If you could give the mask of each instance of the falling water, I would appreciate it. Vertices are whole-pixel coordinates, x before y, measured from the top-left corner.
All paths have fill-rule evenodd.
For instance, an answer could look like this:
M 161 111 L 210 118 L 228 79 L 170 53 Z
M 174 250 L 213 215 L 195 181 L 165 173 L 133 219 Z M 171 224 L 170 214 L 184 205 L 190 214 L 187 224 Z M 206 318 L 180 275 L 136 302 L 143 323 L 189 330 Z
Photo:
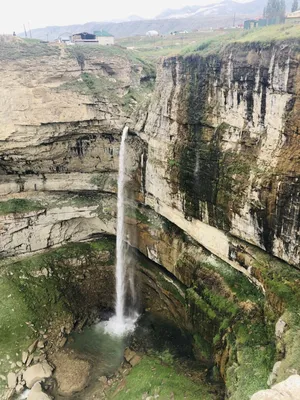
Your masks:
M 126 140 L 128 131 L 128 127 L 125 126 L 123 130 L 119 158 L 118 190 L 117 207 L 117 232 L 116 255 L 116 293 L 115 314 L 106 324 L 105 328 L 106 332 L 117 335 L 121 335 L 129 331 L 133 330 L 138 314 L 135 312 L 128 316 L 126 315 L 125 310 L 126 286 L 126 271 L 125 248 L 124 249 L 125 241 L 124 216 L 124 203 L 125 169 L 125 156 Z M 129 282 L 131 287 L 133 282 Z
M 125 290 L 125 275 L 124 242 L 125 237 L 124 226 L 124 192 L 125 170 L 125 143 L 127 136 L 128 130 L 128 126 L 123 129 L 120 151 L 119 158 L 118 192 L 117 205 L 117 234 L 116 257 L 116 306 L 115 310 L 116 314 L 116 320 L 119 325 L 124 325 L 124 312 Z

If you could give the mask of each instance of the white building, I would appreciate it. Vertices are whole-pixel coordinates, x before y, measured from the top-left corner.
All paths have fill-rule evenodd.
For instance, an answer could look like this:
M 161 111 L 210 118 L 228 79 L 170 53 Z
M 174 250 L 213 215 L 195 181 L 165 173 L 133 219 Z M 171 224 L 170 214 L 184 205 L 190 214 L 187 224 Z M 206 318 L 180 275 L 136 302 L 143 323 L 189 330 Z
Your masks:
M 149 30 L 151 31 L 146 32 L 146 36 L 151 36 L 149 37 L 157 36 L 160 34 L 158 32 L 154 30 Z

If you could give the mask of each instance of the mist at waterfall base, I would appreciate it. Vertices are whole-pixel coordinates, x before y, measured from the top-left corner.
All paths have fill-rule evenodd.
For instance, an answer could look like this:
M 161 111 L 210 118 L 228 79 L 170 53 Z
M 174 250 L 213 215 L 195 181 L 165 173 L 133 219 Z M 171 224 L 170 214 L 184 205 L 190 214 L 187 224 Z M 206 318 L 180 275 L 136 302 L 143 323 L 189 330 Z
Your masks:
M 104 328 L 105 332 L 112 335 L 121 336 L 133 331 L 139 315 L 135 309 L 136 294 L 135 296 L 134 274 L 131 270 L 127 271 L 127 264 L 125 246 L 125 228 L 124 224 L 125 206 L 125 190 L 126 168 L 126 140 L 128 133 L 128 127 L 125 126 L 123 130 L 122 135 L 119 157 L 118 189 L 117 204 L 117 226 L 116 249 L 116 269 L 115 273 L 116 281 L 116 291 L 115 314 L 107 321 L 102 322 L 101 324 Z M 125 311 L 125 305 L 127 290 L 129 290 L 132 303 Z

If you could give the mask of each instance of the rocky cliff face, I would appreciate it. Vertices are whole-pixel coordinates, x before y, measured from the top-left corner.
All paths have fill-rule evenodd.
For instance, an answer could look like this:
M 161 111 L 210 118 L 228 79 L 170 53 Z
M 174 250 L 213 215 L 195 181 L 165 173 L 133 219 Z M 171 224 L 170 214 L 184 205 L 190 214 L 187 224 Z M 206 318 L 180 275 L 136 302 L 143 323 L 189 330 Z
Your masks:
M 218 366 L 231 400 L 247 399 L 257 390 L 265 387 L 275 357 L 282 362 L 270 382 L 285 378 L 300 368 L 298 357 L 294 356 L 300 324 L 297 314 L 299 298 L 299 172 L 300 60 L 296 42 L 283 42 L 275 45 L 237 44 L 228 46 L 219 54 L 165 58 L 157 69 L 156 87 L 153 91 L 154 72 L 150 66 L 120 49 L 95 50 L 88 48 L 69 50 L 63 47 L 45 47 L 43 57 L 37 56 L 33 46 L 19 51 L 14 61 L 1 60 L 0 155 L 0 254 L 2 258 L 33 253 L 72 242 L 92 241 L 104 234 L 116 234 L 116 196 L 120 134 L 125 123 L 131 128 L 127 145 L 127 194 L 126 215 L 128 243 L 177 278 L 183 288 L 165 279 L 161 289 L 157 290 L 160 275 L 144 268 L 142 273 L 151 293 L 148 298 L 167 296 L 168 316 L 193 334 L 195 353 L 199 359 Z M 275 323 L 283 313 L 286 328 L 275 335 Z M 152 308 L 159 312 L 159 301 L 152 301 Z M 177 317 L 178 301 L 184 311 Z M 258 372 L 252 380 L 252 368 Z
M 146 203 L 182 228 L 207 248 L 224 259 L 230 259 L 230 234 L 257 246 L 295 266 L 299 266 L 299 246 L 298 242 L 299 220 L 298 186 L 299 102 L 299 55 L 291 45 L 284 44 L 276 46 L 262 47 L 258 44 L 228 46 L 222 54 L 203 57 L 196 55 L 183 58 L 179 57 L 164 60 L 159 69 L 156 89 L 145 128 L 141 135 L 148 144 L 148 154 L 146 174 Z

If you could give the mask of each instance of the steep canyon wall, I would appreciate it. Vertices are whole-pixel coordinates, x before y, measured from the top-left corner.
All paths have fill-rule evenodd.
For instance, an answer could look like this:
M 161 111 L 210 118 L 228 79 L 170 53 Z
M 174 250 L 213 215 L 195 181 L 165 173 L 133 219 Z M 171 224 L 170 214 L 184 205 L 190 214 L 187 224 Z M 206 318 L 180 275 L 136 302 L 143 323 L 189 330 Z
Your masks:
M 162 279 L 160 273 L 143 273 L 152 293 L 174 296 L 174 288 L 185 312 L 181 322 L 194 334 L 196 356 L 210 365 L 216 363 L 227 386 L 228 397 L 233 400 L 245 399 L 266 384 L 275 359 L 283 361 L 276 380 L 285 378 L 300 367 L 295 351 L 300 324 L 295 315 L 299 298 L 299 190 L 300 53 L 297 42 L 285 41 L 273 44 L 251 43 L 229 45 L 218 54 L 197 53 L 163 59 L 157 67 L 156 76 L 152 66 L 122 49 L 68 49 L 64 47 L 46 47 L 44 56 L 20 52 L 15 60 L 0 60 L 0 83 L 2 96 L 0 100 L 0 254 L 4 263 L 12 256 L 27 256 L 72 242 L 96 241 L 116 233 L 116 191 L 118 156 L 122 128 L 127 124 L 130 130 L 126 153 L 127 183 L 126 225 L 128 243 L 176 277 L 184 289 L 164 278 L 163 290 L 155 291 L 155 281 Z M 283 313 L 287 327 L 286 338 L 275 336 L 274 325 Z M 168 316 L 176 320 L 177 303 L 170 300 Z M 257 371 L 256 379 L 246 381 L 254 367 Z

